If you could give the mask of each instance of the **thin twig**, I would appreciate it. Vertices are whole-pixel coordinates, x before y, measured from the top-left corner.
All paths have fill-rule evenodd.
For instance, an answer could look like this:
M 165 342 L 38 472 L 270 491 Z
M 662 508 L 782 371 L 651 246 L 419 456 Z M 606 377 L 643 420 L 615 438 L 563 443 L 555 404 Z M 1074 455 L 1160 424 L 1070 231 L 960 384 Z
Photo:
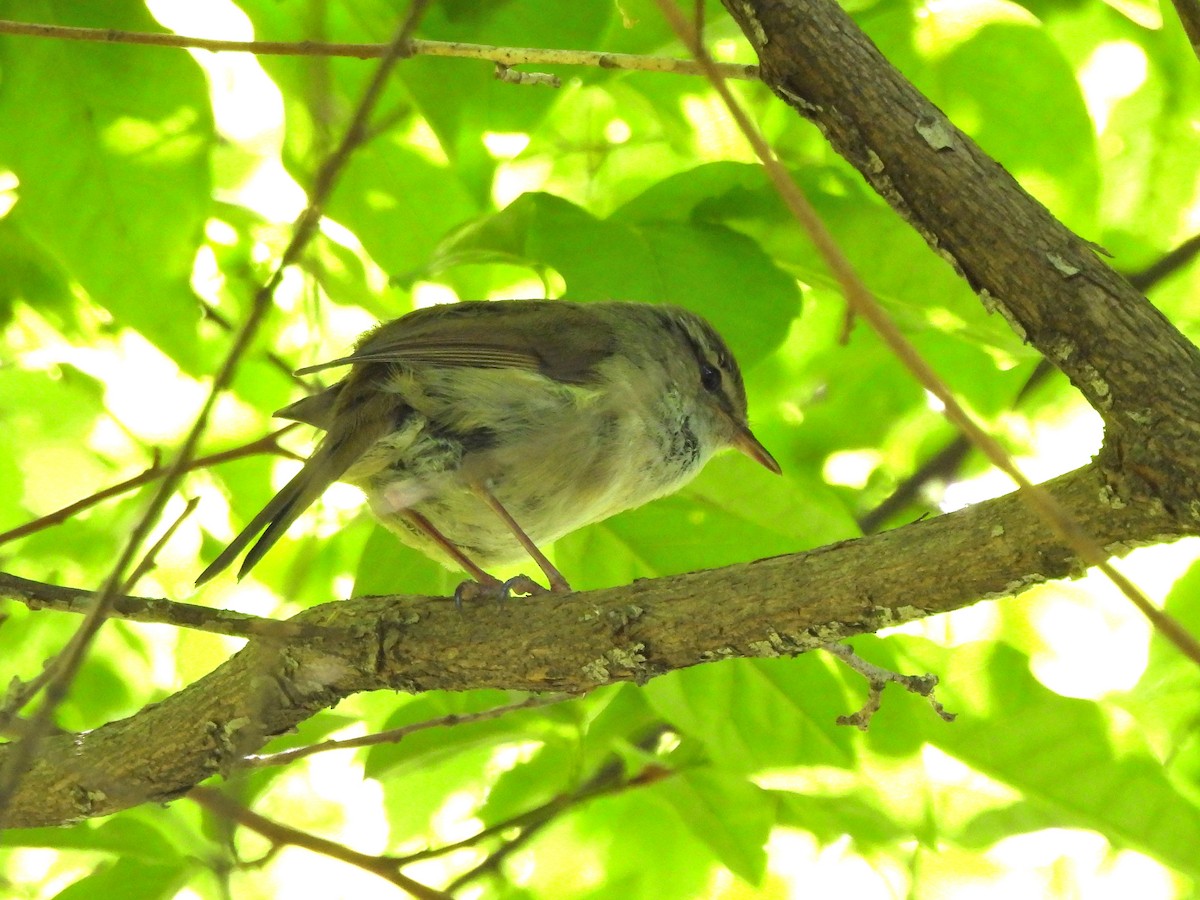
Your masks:
M 245 52 L 260 55 L 283 55 L 369 59 L 382 57 L 389 45 L 356 43 L 219 40 L 165 33 L 136 32 L 0 20 L 0 33 L 58 39 L 219 51 Z M 702 76 L 702 68 L 694 60 L 620 53 L 544 48 L 503 47 L 470 43 L 411 39 L 403 50 L 406 56 L 431 56 L 483 60 L 507 66 L 524 65 L 563 65 Z M 758 80 L 758 66 L 748 64 L 715 63 L 722 77 L 741 80 Z
M 843 663 L 866 679 L 869 687 L 868 697 L 862 708 L 854 714 L 837 717 L 838 725 L 852 725 L 862 731 L 868 730 L 870 721 L 881 705 L 882 693 L 888 683 L 896 683 L 908 691 L 925 697 L 936 714 L 946 722 L 953 722 L 957 715 L 949 712 L 932 696 L 938 681 L 937 676 L 932 674 L 918 675 L 905 675 L 886 669 L 862 659 L 847 644 L 827 643 L 820 648 L 840 659 Z
M 140 474 L 15 528 L 0 533 L 0 545 L 62 523 L 81 512 L 111 498 L 133 490 L 164 476 L 167 471 L 156 458 L 151 466 Z M 293 459 L 301 458 L 277 443 L 279 437 L 301 425 L 292 423 L 263 437 L 237 447 L 191 460 L 183 471 L 188 472 L 211 467 L 230 461 L 259 454 L 274 454 Z
M 330 635 L 330 628 L 260 617 L 244 613 L 163 599 L 119 595 L 114 597 L 109 609 L 109 617 L 127 621 L 165 625 L 237 637 L 284 641 L 310 639 Z M 0 571 L 0 598 L 21 603 L 32 610 L 45 610 L 86 615 L 95 604 L 96 594 L 92 591 L 33 581 Z
M 194 512 L 198 505 L 199 497 L 192 497 L 187 502 L 183 511 L 150 548 L 139 563 L 130 574 L 120 588 L 120 593 L 125 594 L 132 590 L 144 575 L 154 568 L 157 555 L 174 534 L 186 518 Z
M 467 884 L 489 873 L 497 872 L 504 861 L 528 843 L 556 817 L 568 804 L 564 803 L 555 806 L 549 806 L 544 816 L 521 829 L 519 833 L 508 840 L 477 865 L 453 879 L 446 887 L 448 893 L 454 895 Z
M 519 71 L 501 63 L 496 63 L 494 72 L 494 76 L 497 80 L 512 84 L 525 85 L 541 85 L 556 88 L 561 87 L 561 81 L 557 76 L 548 73 Z
M 648 767 L 632 779 L 620 781 L 625 769 L 620 759 L 615 758 L 600 769 L 583 785 L 570 793 L 560 795 L 538 806 L 491 825 L 468 837 L 453 843 L 416 852 L 401 858 L 404 865 L 419 861 L 446 855 L 455 851 L 475 846 L 492 837 L 516 830 L 521 832 L 538 826 L 564 810 L 604 793 L 614 793 L 629 787 L 659 780 L 675 772 L 660 766 Z M 659 722 L 635 743 L 640 749 L 651 750 L 669 726 Z
M 559 811 L 571 805 L 573 795 L 560 795 L 543 804 L 482 829 L 474 834 L 453 843 L 430 848 L 409 854 L 402 858 L 402 863 L 406 865 L 427 859 L 436 858 L 460 850 L 476 846 L 491 838 L 502 834 L 526 829 L 542 822 Z
M 534 695 L 517 702 L 472 713 L 457 713 L 355 738 L 336 740 L 328 740 L 315 744 L 270 754 L 250 755 L 243 758 L 241 765 L 250 768 L 283 765 L 317 753 L 396 743 L 411 734 L 432 728 L 447 727 L 497 718 L 518 710 L 544 707 L 572 699 L 574 695 L 565 693 Z
M 338 843 L 285 825 L 254 812 L 216 789 L 205 786 L 196 786 L 188 792 L 187 797 L 214 814 L 233 821 L 256 832 L 277 845 L 290 845 L 304 848 L 354 866 L 377 876 L 423 900 L 447 900 L 452 896 L 424 885 L 399 872 L 399 862 L 393 858 L 363 854 Z
M 689 24 L 670 0 L 655 0 L 665 18 L 702 67 L 796 220 L 801 224 L 857 314 L 866 320 L 918 382 L 943 403 L 944 413 L 996 467 L 1005 472 L 1019 487 L 1021 496 L 1086 565 L 1098 568 L 1125 594 L 1163 636 L 1192 661 L 1200 665 L 1200 642 L 1172 616 L 1154 606 L 1140 590 L 1109 562 L 1109 556 L 1046 489 L 1029 481 L 998 441 L 976 424 L 946 385 L 878 304 L 798 185 L 774 155 L 772 149 L 712 65 L 706 50 L 697 41 Z
M 556 817 L 567 811 L 588 801 L 656 783 L 678 774 L 677 770 L 654 764 L 648 765 L 631 778 L 624 777 L 625 766 L 622 760 L 615 758 L 604 766 L 583 785 L 571 793 L 559 796 L 532 810 L 495 825 L 457 844 L 406 858 L 409 862 L 479 843 L 484 838 L 518 829 L 518 833 L 477 865 L 456 877 L 445 887 L 448 893 L 454 894 L 462 887 L 485 874 L 496 871 L 504 860 L 529 841 Z M 636 745 L 649 751 L 669 727 L 661 722 L 651 728 Z
M 295 374 L 295 367 L 274 351 L 265 351 L 265 357 L 271 365 L 293 382 L 310 394 L 318 392 L 321 388 Z M 230 333 L 234 332 L 234 325 L 220 310 L 210 303 L 201 300 L 201 305 L 205 316 L 223 330 Z
M 54 713 L 64 698 L 124 579 L 125 572 L 155 523 L 191 461 L 218 396 L 231 384 L 238 365 L 252 343 L 272 303 L 272 299 L 285 271 L 295 263 L 317 228 L 324 207 L 351 153 L 362 143 L 369 118 L 397 61 L 403 56 L 406 45 L 430 0 L 412 0 L 408 11 L 377 68 L 353 114 L 343 139 L 318 171 L 308 204 L 296 221 L 291 238 L 270 278 L 255 292 L 246 321 L 241 326 L 193 426 L 126 543 L 85 618 L 53 663 L 57 674 L 46 684 L 44 701 L 30 720 L 29 738 L 15 743 L 0 776 L 0 814 L 7 807 L 9 799 L 52 721 Z

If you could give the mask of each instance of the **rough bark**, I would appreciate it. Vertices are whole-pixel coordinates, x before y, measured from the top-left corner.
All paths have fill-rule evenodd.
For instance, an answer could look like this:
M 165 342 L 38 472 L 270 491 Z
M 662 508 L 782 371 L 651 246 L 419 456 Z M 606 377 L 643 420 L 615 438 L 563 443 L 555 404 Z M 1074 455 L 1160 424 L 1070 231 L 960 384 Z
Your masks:
M 1098 256 L 1095 247 L 1066 228 L 893 67 L 834 0 L 722 0 L 759 55 L 763 80 L 789 105 L 816 124 L 838 152 L 969 282 L 987 308 L 1003 314 L 1015 331 L 1063 371 L 1106 421 L 1106 440 L 1102 460 L 1111 483 L 1124 497 L 1155 499 L 1192 524 L 1200 514 L 1200 481 L 1196 475 L 1200 428 L 1200 353 L 1165 317 Z
M 282 645 L 258 638 L 203 680 L 134 716 L 81 735 L 57 735 L 47 740 L 0 823 L 9 827 L 63 823 L 177 795 L 314 713 L 355 691 L 385 688 L 409 690 L 481 688 L 582 691 L 614 679 L 639 679 L 718 658 L 796 653 L 825 642 L 1012 593 L 1042 581 L 1079 574 L 1079 564 L 1017 497 L 1009 496 L 905 528 L 804 553 L 568 597 L 548 597 L 458 613 L 449 602 L 419 598 L 362 598 L 308 610 L 293 621 L 330 628 L 327 637 L 304 637 Z M 1048 483 L 1055 496 L 1111 552 L 1194 532 L 1200 509 L 1200 370 L 1197 350 L 1141 296 L 1102 262 L 1088 243 L 1068 231 L 897 73 L 833 0 L 724 0 L 760 56 L 764 78 L 780 97 L 817 124 L 841 153 L 1014 328 L 1063 370 L 1105 418 L 1106 446 L 1096 463 Z
M 328 636 L 275 643 L 259 638 L 206 677 L 154 706 L 85 734 L 58 734 L 47 739 L 0 823 L 6 828 L 59 824 L 177 796 L 211 775 L 235 767 L 239 759 L 318 711 L 357 691 L 495 688 L 583 692 L 613 680 L 643 680 L 665 672 L 722 658 L 789 655 L 829 642 L 1019 591 L 1033 584 L 1079 574 L 1083 568 L 1014 494 L 883 534 L 727 568 L 651 580 L 595 592 L 480 605 L 460 613 L 447 599 L 404 597 L 360 598 L 313 608 L 291 619 L 294 623 L 328 628 Z M 1138 543 L 1161 541 L 1176 534 L 1173 518 L 1154 504 L 1109 505 L 1112 498 L 1095 466 L 1088 466 L 1047 483 L 1052 492 L 1104 544 L 1117 554 Z M 9 749 L 0 746 L 0 767 Z

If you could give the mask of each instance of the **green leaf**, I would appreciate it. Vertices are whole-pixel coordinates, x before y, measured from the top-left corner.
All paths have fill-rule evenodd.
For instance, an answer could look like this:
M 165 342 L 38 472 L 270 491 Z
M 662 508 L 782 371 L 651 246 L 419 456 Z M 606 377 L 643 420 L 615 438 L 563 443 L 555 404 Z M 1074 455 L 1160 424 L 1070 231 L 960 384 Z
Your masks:
M 618 897 L 629 900 L 686 900 L 705 895 L 713 869 L 719 861 L 711 845 L 701 840 L 680 816 L 674 802 L 662 794 L 663 781 L 649 787 L 594 799 L 581 807 L 574 814 L 537 836 L 538 865 L 527 884 L 537 895 L 605 898 Z
M 356 570 L 353 594 L 357 596 L 377 596 L 395 594 L 408 594 L 447 597 L 452 596 L 456 587 L 468 577 L 465 573 L 453 572 L 414 549 L 402 543 L 397 536 L 379 524 L 371 529 Z
M 558 741 L 539 746 L 529 759 L 521 761 L 497 777 L 477 814 L 485 827 L 491 827 L 539 807 L 571 788 L 577 771 L 578 749 L 573 743 Z
M 333 733 L 356 723 L 359 718 L 323 710 L 295 727 L 293 731 L 275 737 L 257 753 L 267 755 L 298 748 L 316 745 L 330 738 Z M 267 766 L 267 767 L 245 770 L 239 774 L 237 799 L 245 805 L 249 805 L 286 771 L 283 766 Z M 349 755 L 349 751 L 342 750 L 337 752 Z
M 800 765 L 827 765 L 842 768 L 853 767 L 857 752 L 855 740 L 849 729 L 836 725 L 836 717 L 846 711 L 844 691 L 820 658 L 812 654 L 789 660 L 732 660 L 685 669 L 653 680 L 644 689 L 649 700 L 671 726 L 703 744 L 711 761 L 725 771 L 750 773 L 773 767 Z
M 376 262 L 394 278 L 404 281 L 425 262 L 437 243 L 437 237 L 478 214 L 479 209 L 449 166 L 436 164 L 403 145 L 400 136 L 390 133 L 374 140 L 352 156 L 342 175 L 328 208 L 329 215 L 353 231 Z M 413 221 L 422 221 L 422 228 L 416 231 L 410 227 Z
M 116 44 L 80 43 L 11 36 L 0 39 L 0 118 L 12 122 L 37 122 L 37 127 L 0 129 L 0 163 L 12 169 L 20 181 L 17 205 L 10 217 L 25 239 L 53 258 L 66 276 L 80 283 L 92 299 L 109 310 L 118 324 L 136 329 L 190 371 L 197 372 L 196 331 L 198 308 L 189 285 L 193 259 L 209 207 L 210 184 L 207 154 L 215 141 L 206 88 L 199 70 L 184 53 L 147 53 L 144 48 Z M 145 31 L 159 30 L 141 3 L 51 3 L 42 0 L 9 3 L 7 15 L 28 21 Z
M 178 851 L 161 830 L 148 823 L 129 816 L 112 818 L 97 825 L 90 823 L 64 828 L 9 829 L 0 834 L 0 845 L 11 847 L 43 847 L 108 852 L 128 860 L 162 864 L 178 857 Z
M 849 837 L 862 853 L 893 848 L 898 842 L 912 840 L 912 829 L 902 822 L 898 822 L 865 791 L 861 790 L 852 795 L 821 796 L 773 790 L 772 795 L 777 804 L 775 819 L 776 824 L 810 833 L 824 845 L 828 846 Z
M 766 863 L 765 845 L 774 819 L 773 803 L 768 793 L 741 778 L 714 770 L 690 770 L 665 781 L 655 788 L 696 837 L 707 845 L 725 866 L 752 885 L 758 885 L 762 880 Z
M 728 222 L 734 220 L 768 219 L 782 221 L 789 214 L 759 165 L 726 161 L 710 163 L 661 179 L 615 211 L 611 219 L 632 224 L 660 221 L 686 222 L 696 220 L 711 222 Z
M 497 81 L 492 64 L 420 57 L 408 60 L 398 70 L 420 111 L 439 138 L 440 144 L 462 177 L 473 183 L 481 196 L 489 186 L 494 166 L 480 138 L 488 132 L 526 132 L 536 127 L 556 99 L 553 91 L 539 86 L 518 86 Z M 421 35 L 432 39 L 507 46 L 558 47 L 593 47 L 615 11 L 609 4 L 545 5 L 534 15 L 526 5 L 515 3 L 454 2 L 433 5 L 422 19 Z M 562 67 L 538 67 L 539 71 L 559 72 L 569 78 L 573 70 Z
M 6 493 L 0 501 L 0 520 L 15 524 L 29 517 L 47 513 L 89 494 L 88 485 L 115 481 L 112 468 L 88 447 L 88 437 L 103 414 L 103 384 L 73 366 L 61 365 L 40 372 L 9 366 L 0 368 L 0 427 L 9 433 L 22 435 L 29 451 L 15 457 L 21 476 L 12 493 Z
M 603 686 L 589 694 L 580 706 L 586 717 L 580 748 L 581 754 L 580 770 L 584 772 L 592 772 L 613 759 L 614 753 L 622 752 L 657 726 L 661 719 L 642 691 L 628 682 Z
M 77 317 L 68 281 L 53 259 L 32 241 L 9 217 L 0 218 L 0 326 L 5 326 L 11 321 L 15 303 L 21 301 L 37 309 L 40 315 L 53 321 L 62 330 L 74 331 L 77 327 Z
M 427 767 L 415 767 L 400 775 L 389 775 L 380 780 L 385 793 L 383 801 L 391 833 L 396 841 L 408 844 L 419 840 L 428 847 L 443 843 L 438 833 L 446 823 L 445 813 L 452 798 L 466 794 L 473 798 L 483 797 L 493 781 L 488 768 L 496 749 L 486 744 L 456 748 L 456 752 L 437 759 Z M 460 804 L 453 809 L 459 815 L 455 824 L 464 836 L 475 833 L 479 828 L 474 822 L 474 805 L 466 809 Z M 434 829 L 435 817 L 440 817 Z
M 957 273 L 943 259 L 931 253 L 909 224 L 866 189 L 858 175 L 840 164 L 801 169 L 792 174 L 860 276 L 902 328 L 913 333 L 929 332 L 941 339 L 949 333 L 978 353 L 981 344 L 1018 357 L 1029 355 L 1001 317 L 990 316 Z M 796 224 L 759 166 L 717 161 L 663 179 L 613 213 L 614 220 L 640 224 L 663 221 L 723 224 L 749 235 L 781 265 L 786 266 L 805 282 L 841 294 L 818 252 Z M 975 382 L 956 373 L 956 382 Z M 864 325 L 858 326 L 856 336 L 870 330 Z
M 684 225 L 668 222 L 628 226 L 612 220 L 600 220 L 562 199 L 546 194 L 525 194 L 501 212 L 468 225 L 442 243 L 430 262 L 430 274 L 461 265 L 503 262 L 553 268 L 563 276 L 570 299 L 613 299 L 671 303 L 705 314 L 731 345 L 743 367 L 749 367 L 780 344 L 799 307 L 799 291 L 794 281 L 776 267 L 754 242 L 729 228 L 706 224 Z
M 929 715 L 924 726 L 927 740 L 981 772 L 1022 792 L 1027 802 L 1040 811 L 1039 825 L 1089 828 L 1107 837 L 1114 845 L 1134 848 L 1194 877 L 1200 873 L 1200 862 L 1193 850 L 1200 845 L 1200 808 L 1182 796 L 1159 762 L 1134 735 L 1125 734 L 1119 748 L 1095 703 L 1060 697 L 1039 684 L 1030 676 L 1027 659 L 1003 644 L 959 646 L 948 651 L 914 639 L 904 639 L 900 669 L 936 671 L 942 680 L 938 698 L 960 716 L 949 728 Z
M 1200 695 L 1200 674 L 1194 661 L 1183 656 L 1173 644 L 1156 631 L 1151 640 L 1147 665 L 1136 686 L 1126 694 L 1113 699 L 1134 716 L 1147 741 L 1167 763 L 1167 769 L 1192 801 L 1200 804 L 1200 735 L 1196 730 L 1197 700 Z M 1194 562 L 1173 587 L 1164 604 L 1164 610 L 1190 634 L 1200 633 L 1200 563 Z
M 180 858 L 171 862 L 152 864 L 133 858 L 121 858 L 112 864 L 99 867 L 91 874 L 77 881 L 55 895 L 55 900 L 91 900 L 98 897 L 119 897 L 130 900 L 169 900 L 186 882 L 194 866 L 191 861 Z

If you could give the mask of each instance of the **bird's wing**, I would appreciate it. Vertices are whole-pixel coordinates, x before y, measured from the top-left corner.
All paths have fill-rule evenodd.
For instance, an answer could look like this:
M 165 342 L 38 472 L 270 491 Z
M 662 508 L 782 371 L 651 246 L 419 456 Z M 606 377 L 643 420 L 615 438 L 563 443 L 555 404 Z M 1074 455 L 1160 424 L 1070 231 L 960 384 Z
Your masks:
M 594 367 L 615 350 L 615 336 L 607 320 L 581 304 L 544 301 L 498 301 L 463 303 L 420 310 L 383 325 L 368 334 L 351 355 L 299 370 L 297 374 L 307 374 L 333 367 L 363 363 L 396 363 L 409 366 L 509 368 L 530 369 L 564 382 L 581 384 L 590 380 Z

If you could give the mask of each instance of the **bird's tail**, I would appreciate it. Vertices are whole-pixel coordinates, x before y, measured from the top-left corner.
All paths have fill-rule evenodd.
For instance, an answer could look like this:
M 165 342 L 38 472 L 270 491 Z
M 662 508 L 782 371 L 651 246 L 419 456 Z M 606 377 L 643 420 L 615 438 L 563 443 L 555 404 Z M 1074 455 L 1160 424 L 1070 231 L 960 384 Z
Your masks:
M 372 428 L 360 422 L 358 427 L 328 434 L 303 467 L 250 522 L 197 578 L 196 584 L 201 585 L 228 567 L 251 542 L 258 538 L 246 555 L 238 574 L 239 579 L 245 576 L 261 558 L 283 535 L 294 521 L 383 434 L 383 427 Z

